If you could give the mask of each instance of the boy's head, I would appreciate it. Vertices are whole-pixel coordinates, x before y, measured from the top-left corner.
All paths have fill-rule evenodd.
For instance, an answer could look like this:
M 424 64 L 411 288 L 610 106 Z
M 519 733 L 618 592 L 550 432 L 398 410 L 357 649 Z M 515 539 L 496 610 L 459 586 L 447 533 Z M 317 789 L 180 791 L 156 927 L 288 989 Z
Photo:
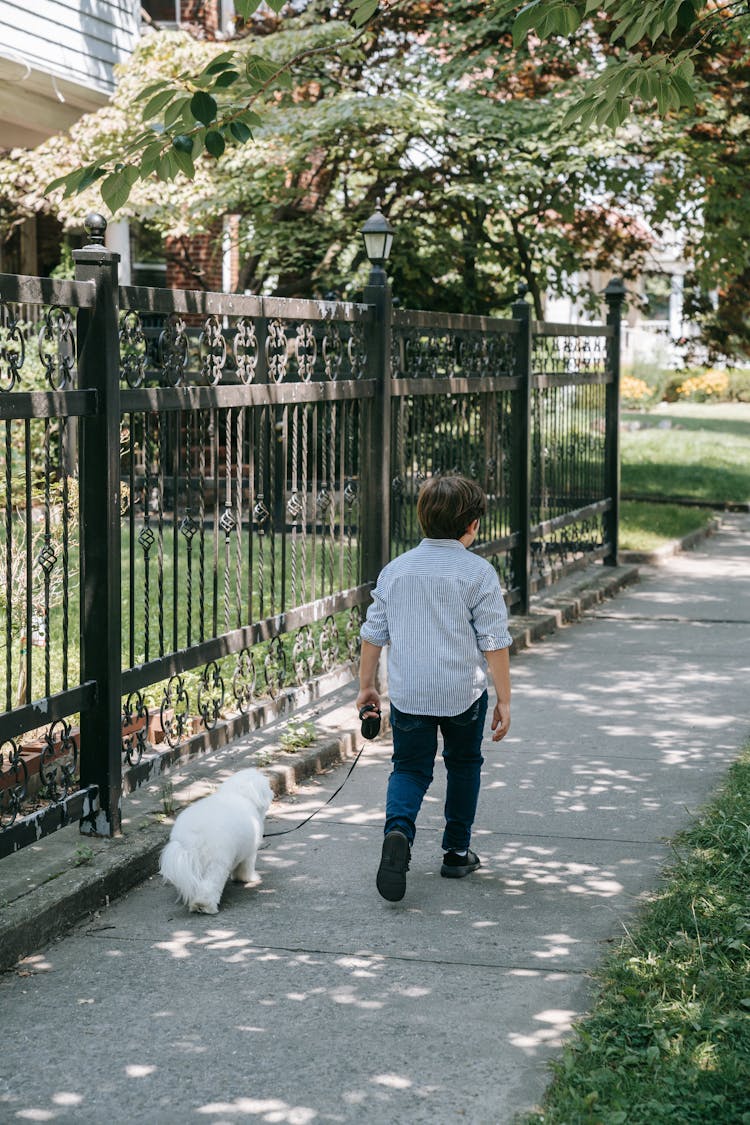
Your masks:
M 460 539 L 466 532 L 470 524 L 485 515 L 487 504 L 486 495 L 476 482 L 461 476 L 433 476 L 422 485 L 417 500 L 417 516 L 424 535 L 428 538 L 445 539 Z

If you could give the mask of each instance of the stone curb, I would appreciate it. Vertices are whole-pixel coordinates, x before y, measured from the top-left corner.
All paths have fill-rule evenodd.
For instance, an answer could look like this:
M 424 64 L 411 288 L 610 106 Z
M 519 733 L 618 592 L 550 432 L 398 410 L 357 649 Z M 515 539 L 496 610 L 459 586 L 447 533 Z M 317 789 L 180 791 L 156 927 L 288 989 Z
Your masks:
M 163 798 L 151 784 L 149 794 L 139 790 L 123 799 L 123 836 L 106 840 L 81 836 L 74 824 L 0 862 L 0 970 L 12 969 L 18 961 L 54 942 L 77 924 L 106 908 L 108 904 L 157 872 L 159 855 L 168 837 L 172 821 L 162 813 Z M 334 693 L 325 723 L 318 726 L 318 739 L 312 747 L 293 753 L 278 749 L 277 731 L 273 726 L 257 731 L 216 753 L 193 759 L 176 776 L 187 783 L 185 803 L 201 795 L 222 766 L 236 768 L 256 764 L 266 770 L 276 797 L 291 793 L 300 782 L 346 761 L 358 751 L 362 740 L 352 721 L 356 686 L 352 683 Z M 519 651 L 581 617 L 584 611 L 639 579 L 636 565 L 603 568 L 570 581 L 564 591 L 541 599 L 529 615 L 511 618 L 512 652 Z M 314 721 L 325 699 L 302 710 L 297 717 Z M 4 888 L 3 876 L 11 874 L 11 885 Z
M 704 540 L 717 532 L 721 527 L 721 519 L 717 517 L 709 521 L 706 526 L 693 532 L 681 539 L 676 539 L 666 544 L 662 547 L 652 552 L 621 551 L 620 556 L 625 562 L 640 565 L 658 565 L 666 559 L 671 557 L 680 552 L 691 549 Z

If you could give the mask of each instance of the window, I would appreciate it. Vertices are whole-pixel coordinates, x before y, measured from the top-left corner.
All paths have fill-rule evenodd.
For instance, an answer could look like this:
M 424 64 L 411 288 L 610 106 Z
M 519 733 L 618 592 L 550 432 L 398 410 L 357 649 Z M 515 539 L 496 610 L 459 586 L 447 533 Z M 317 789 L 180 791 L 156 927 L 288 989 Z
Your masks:
M 136 285 L 165 288 L 167 267 L 162 238 L 160 234 L 144 225 L 133 223 L 130 228 L 131 242 L 131 269 L 132 283 Z
M 153 21 L 161 25 L 168 25 L 179 26 L 180 22 L 180 0 L 142 0 L 142 8 Z
M 644 316 L 646 320 L 668 322 L 670 318 L 670 302 L 672 291 L 672 276 L 665 273 L 650 273 L 644 277 L 644 294 L 645 305 Z

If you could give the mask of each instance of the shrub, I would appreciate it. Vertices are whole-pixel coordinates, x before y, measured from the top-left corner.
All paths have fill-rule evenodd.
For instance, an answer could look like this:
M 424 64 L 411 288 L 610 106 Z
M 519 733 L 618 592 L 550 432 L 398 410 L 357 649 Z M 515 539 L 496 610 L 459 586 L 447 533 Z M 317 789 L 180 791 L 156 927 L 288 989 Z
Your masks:
M 729 396 L 729 378 L 726 372 L 710 369 L 701 374 L 688 377 L 676 388 L 676 392 L 680 399 L 698 402 L 704 402 L 710 400 L 726 400 Z
M 641 408 L 645 407 L 653 397 L 652 388 L 641 378 L 626 374 L 622 376 L 620 387 L 622 405 L 630 409 Z
M 750 402 L 750 370 L 746 369 L 735 369 L 728 372 L 729 388 L 729 397 L 731 401 L 740 402 Z

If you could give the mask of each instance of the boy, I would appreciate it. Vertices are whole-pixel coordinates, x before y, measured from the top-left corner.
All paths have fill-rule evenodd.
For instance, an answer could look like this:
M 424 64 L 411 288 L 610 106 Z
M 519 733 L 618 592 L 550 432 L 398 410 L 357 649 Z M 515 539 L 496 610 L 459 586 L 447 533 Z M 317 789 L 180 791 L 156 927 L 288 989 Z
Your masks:
M 391 561 L 381 572 L 361 632 L 360 690 L 355 704 L 359 710 L 370 705 L 380 710 L 380 697 L 373 683 L 382 646 L 388 646 L 388 676 L 394 749 L 386 799 L 385 835 L 376 883 L 382 898 L 396 902 L 404 896 L 417 815 L 433 776 L 438 727 L 442 734 L 447 783 L 441 876 L 455 878 L 466 876 L 481 866 L 479 858 L 469 847 L 479 793 L 483 728 L 488 705 L 487 668 L 497 696 L 492 718 L 493 742 L 504 738 L 510 727 L 509 635 L 506 609 L 496 573 L 490 563 L 469 551 L 486 508 L 486 495 L 475 482 L 460 476 L 429 478 L 418 495 L 417 514 L 425 538 L 415 548 Z

